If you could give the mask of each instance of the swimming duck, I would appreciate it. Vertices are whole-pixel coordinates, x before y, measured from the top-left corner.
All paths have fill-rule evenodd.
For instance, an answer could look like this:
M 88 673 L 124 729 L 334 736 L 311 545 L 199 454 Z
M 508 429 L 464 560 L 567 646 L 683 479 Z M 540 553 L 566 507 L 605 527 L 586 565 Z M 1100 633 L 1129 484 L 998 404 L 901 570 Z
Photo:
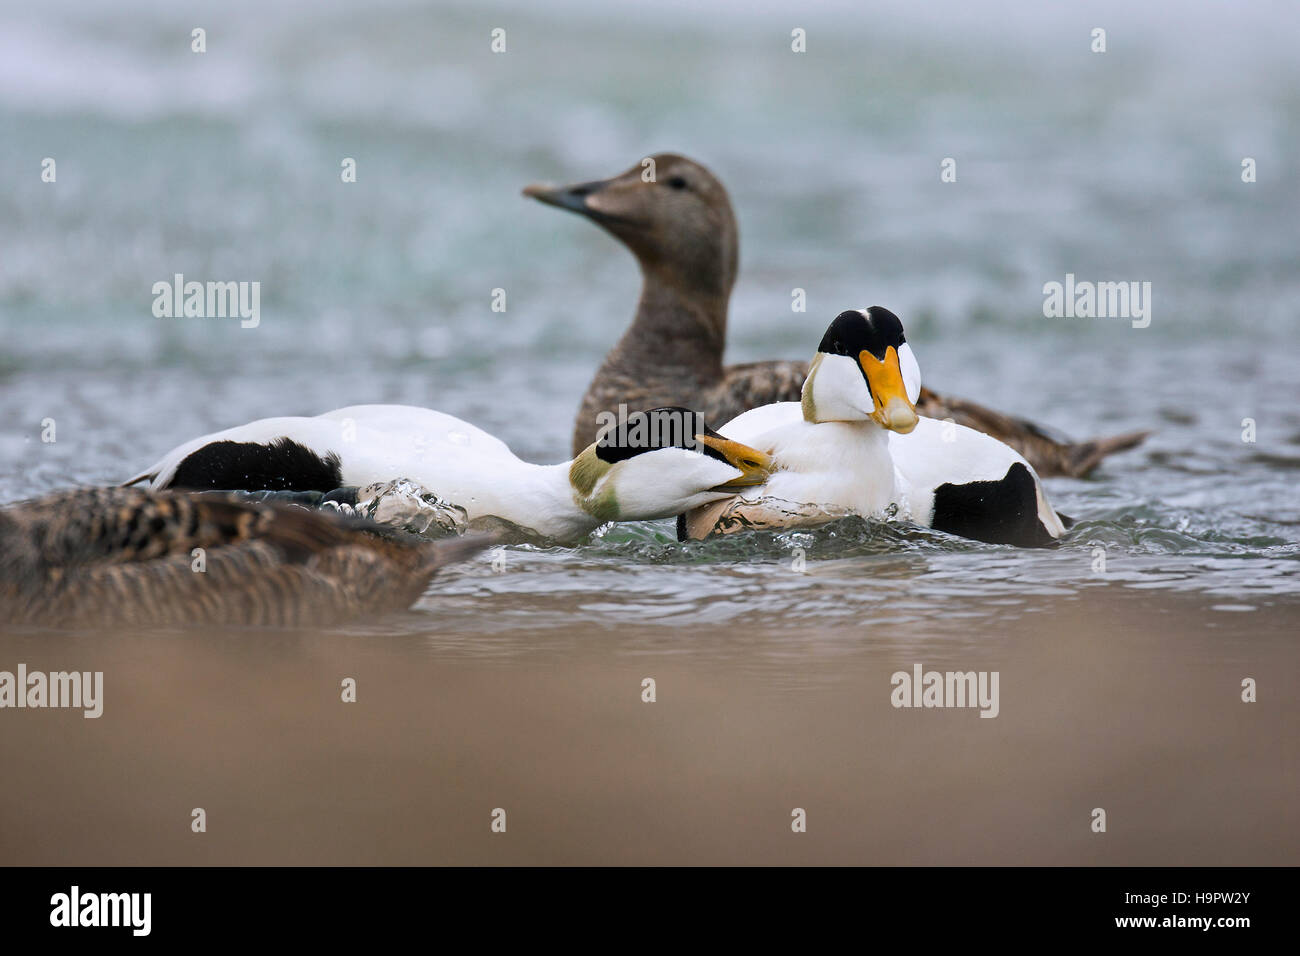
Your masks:
M 879 518 L 895 517 L 978 541 L 1033 547 L 1051 546 L 1065 531 L 1064 524 L 1048 502 L 1035 471 L 1021 455 L 1002 442 L 970 428 L 919 416 L 915 405 L 921 389 L 921 372 L 898 317 L 885 308 L 844 311 L 829 326 L 810 365 L 799 403 L 777 403 L 744 413 L 726 425 L 727 432 L 768 453 L 774 470 L 766 484 L 749 488 L 732 500 L 697 509 L 679 521 L 679 537 L 698 537 L 750 527 L 813 526 L 846 513 Z
M 149 480 L 154 488 L 326 491 L 406 477 L 432 492 L 442 501 L 464 510 L 468 522 L 499 520 L 544 537 L 568 541 L 583 537 L 604 522 L 664 518 L 724 498 L 767 478 L 768 457 L 710 430 L 698 413 L 677 406 L 632 413 L 609 427 L 570 462 L 541 466 L 519 460 L 501 440 L 453 416 L 424 408 L 388 405 L 359 405 L 315 416 L 270 418 L 207 435 L 178 446 L 125 484 Z
M 436 542 L 381 531 L 372 525 L 290 505 L 251 503 L 198 495 L 116 488 L 68 490 L 0 510 L 0 622 L 9 626 L 83 627 L 236 625 L 241 626 L 296 626 L 325 625 L 410 607 L 442 566 L 468 558 L 492 542 L 483 534 Z
M 738 267 L 738 229 L 727 192 L 715 176 L 701 164 L 680 155 L 665 153 L 654 155 L 654 181 L 644 181 L 642 163 L 610 179 L 565 186 L 530 185 L 523 195 L 583 215 L 616 237 L 636 256 L 644 279 L 634 321 L 606 357 L 581 402 L 572 438 L 575 455 L 595 438 L 599 413 L 623 404 L 631 408 L 682 403 L 699 410 L 711 421 L 726 421 L 751 408 L 799 399 L 808 368 L 804 362 L 775 361 L 723 366 L 728 306 Z M 962 424 L 994 436 L 1022 453 L 1042 475 L 1084 475 L 1106 456 L 1141 443 L 1146 431 L 1074 443 L 1055 439 L 1033 423 L 988 409 L 971 402 L 923 389 L 915 401 L 921 414 Z

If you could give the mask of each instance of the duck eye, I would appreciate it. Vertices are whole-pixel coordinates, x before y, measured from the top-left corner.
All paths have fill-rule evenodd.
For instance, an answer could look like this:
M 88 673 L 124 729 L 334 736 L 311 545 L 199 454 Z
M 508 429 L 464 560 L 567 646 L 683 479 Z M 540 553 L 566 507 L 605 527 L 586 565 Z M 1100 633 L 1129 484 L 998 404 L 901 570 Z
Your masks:
M 674 176 L 667 180 L 667 186 L 676 190 L 682 190 L 687 188 L 687 182 L 682 176 Z

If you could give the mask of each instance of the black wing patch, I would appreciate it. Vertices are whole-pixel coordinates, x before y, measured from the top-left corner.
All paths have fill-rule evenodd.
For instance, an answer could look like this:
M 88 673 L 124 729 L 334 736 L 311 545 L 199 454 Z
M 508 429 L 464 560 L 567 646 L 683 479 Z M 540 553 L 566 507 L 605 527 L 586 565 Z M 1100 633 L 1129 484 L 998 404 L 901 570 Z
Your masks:
M 956 535 L 988 543 L 1017 545 L 1023 547 L 1050 547 L 1057 543 L 1038 518 L 1036 485 L 1033 475 L 1023 463 L 1015 462 L 1002 479 L 958 484 L 945 483 L 935 490 L 932 527 Z
M 213 442 L 195 451 L 182 460 L 167 486 L 180 489 L 205 490 L 221 489 L 328 492 L 343 486 L 339 456 L 333 452 L 322 455 L 286 436 L 267 443 L 224 441 Z

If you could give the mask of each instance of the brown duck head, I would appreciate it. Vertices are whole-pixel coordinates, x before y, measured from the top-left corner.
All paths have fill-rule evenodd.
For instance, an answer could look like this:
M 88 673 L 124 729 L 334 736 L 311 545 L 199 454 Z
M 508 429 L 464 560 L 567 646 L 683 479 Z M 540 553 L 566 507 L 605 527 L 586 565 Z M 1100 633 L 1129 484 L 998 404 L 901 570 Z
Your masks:
M 611 178 L 564 186 L 532 185 L 522 190 L 525 196 L 583 215 L 615 236 L 634 253 L 646 274 L 687 293 L 720 297 L 725 304 L 735 280 L 738 263 L 738 231 L 729 198 L 723 186 L 706 167 L 688 158 L 672 153 L 660 153 L 642 160 L 624 172 Z

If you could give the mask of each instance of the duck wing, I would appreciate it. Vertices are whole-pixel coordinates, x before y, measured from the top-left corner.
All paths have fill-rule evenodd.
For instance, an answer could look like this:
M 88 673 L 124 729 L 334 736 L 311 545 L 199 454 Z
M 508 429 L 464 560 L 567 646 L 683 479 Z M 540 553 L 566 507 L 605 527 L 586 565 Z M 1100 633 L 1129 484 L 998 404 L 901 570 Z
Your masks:
M 709 422 L 726 422 L 749 410 L 780 402 L 799 402 L 804 379 L 807 375 L 808 366 L 806 362 L 781 360 L 732 365 L 724 368 L 722 380 L 702 397 L 700 410 Z
M 916 409 L 921 416 L 940 420 L 951 419 L 956 423 L 998 439 L 1019 452 L 1041 477 L 1065 476 L 1082 477 L 1092 470 L 1106 456 L 1139 445 L 1150 433 L 1146 431 L 1138 431 L 1076 443 L 1058 435 L 1054 435 L 1030 421 L 1001 413 L 967 400 L 937 393 L 923 386 Z

